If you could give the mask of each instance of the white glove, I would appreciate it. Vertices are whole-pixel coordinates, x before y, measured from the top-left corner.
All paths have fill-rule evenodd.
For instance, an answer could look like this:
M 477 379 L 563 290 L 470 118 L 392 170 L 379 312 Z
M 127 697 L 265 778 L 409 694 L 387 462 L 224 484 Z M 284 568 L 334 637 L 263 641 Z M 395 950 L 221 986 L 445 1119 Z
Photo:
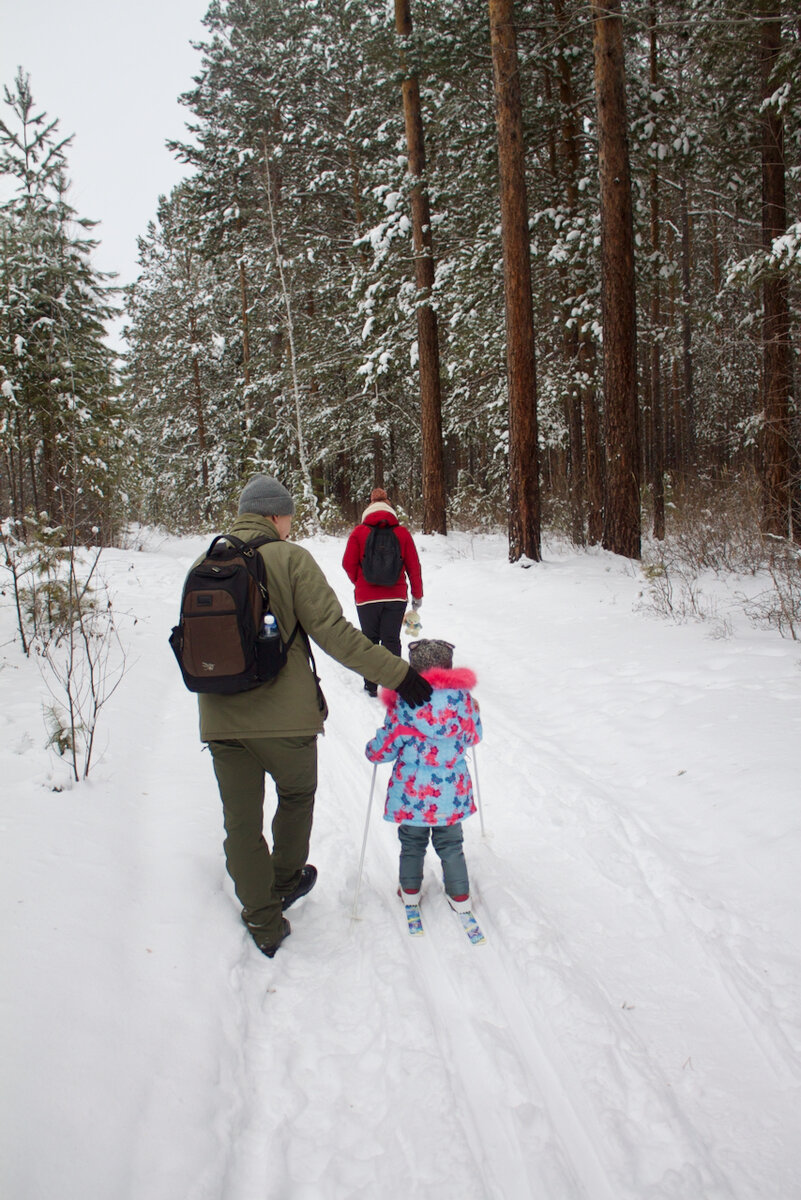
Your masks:
M 419 610 L 422 604 L 422 598 L 414 598 L 413 596 L 411 603 L 412 608 L 415 612 Z

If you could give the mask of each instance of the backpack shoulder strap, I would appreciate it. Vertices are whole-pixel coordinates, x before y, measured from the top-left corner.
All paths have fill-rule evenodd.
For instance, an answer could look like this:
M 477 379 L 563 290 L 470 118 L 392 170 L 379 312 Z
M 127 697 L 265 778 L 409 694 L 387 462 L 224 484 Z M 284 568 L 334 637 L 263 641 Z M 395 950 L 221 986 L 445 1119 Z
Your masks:
M 253 539 L 245 543 L 239 543 L 245 551 L 254 551 L 264 545 L 274 542 L 274 538 L 267 536 L 262 536 Z M 299 630 L 305 633 L 302 629 L 298 620 L 296 619 L 295 626 L 285 645 L 287 652 L 292 645 Z M 264 586 L 259 581 L 259 585 L 262 589 L 265 602 L 269 601 L 265 578 Z M 310 646 L 309 648 L 309 654 L 311 654 Z M 308 637 L 306 640 L 308 645 Z
M 318 674 L 309 636 L 305 629 L 297 621 L 290 643 L 294 639 L 295 635 L 298 631 L 302 634 L 315 683 L 318 707 L 321 712 L 326 713 L 327 709 L 325 697 L 322 691 L 320 678 Z
M 254 550 L 264 544 L 275 540 L 267 536 L 258 537 L 248 541 L 244 541 L 237 536 L 230 533 L 224 533 L 215 536 L 212 541 L 206 553 L 207 557 L 212 555 L 219 542 L 227 542 L 234 549 L 240 552 Z
M 235 549 L 241 550 L 245 544 L 238 538 L 233 535 L 227 534 L 219 534 L 214 537 L 206 553 L 207 557 L 211 556 L 219 542 L 229 542 L 233 545 Z
M 309 636 L 296 618 L 295 626 L 285 645 L 288 651 L 300 631 L 306 648 L 307 656 L 310 662 L 315 683 L 320 711 L 325 711 L 326 703 L 322 691 Z M 276 541 L 271 537 L 263 536 L 253 539 L 245 543 L 231 535 L 221 535 L 227 539 L 237 543 L 237 547 L 246 550 L 255 550 L 266 544 Z M 265 589 L 265 600 L 269 599 Z
M 224 541 L 228 542 L 233 548 L 240 551 L 251 549 L 255 549 L 274 540 L 274 539 L 268 536 L 261 536 L 248 541 L 244 541 L 237 536 L 230 533 L 225 533 L 215 536 L 210 545 L 207 554 L 211 554 L 214 548 L 219 542 Z

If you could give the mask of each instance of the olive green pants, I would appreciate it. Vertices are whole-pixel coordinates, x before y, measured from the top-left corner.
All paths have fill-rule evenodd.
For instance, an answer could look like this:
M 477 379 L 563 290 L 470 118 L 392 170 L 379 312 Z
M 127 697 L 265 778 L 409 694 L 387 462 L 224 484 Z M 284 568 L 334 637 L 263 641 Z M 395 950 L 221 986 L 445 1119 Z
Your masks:
M 243 905 L 243 918 L 257 939 L 269 944 L 280 937 L 282 925 L 281 899 L 300 883 L 300 871 L 307 861 L 317 780 L 317 748 L 315 735 L 292 737 L 276 737 L 209 742 L 222 803 L 226 836 L 224 844 L 227 870 L 233 881 L 237 897 Z M 275 784 L 278 802 L 272 824 L 272 853 L 264 837 L 265 772 L 271 776 Z

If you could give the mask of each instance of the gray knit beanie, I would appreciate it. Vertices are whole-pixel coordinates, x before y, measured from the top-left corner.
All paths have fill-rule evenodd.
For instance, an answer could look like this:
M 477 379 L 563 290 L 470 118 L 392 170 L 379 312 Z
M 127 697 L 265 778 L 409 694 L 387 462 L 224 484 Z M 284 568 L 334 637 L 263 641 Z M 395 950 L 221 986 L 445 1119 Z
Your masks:
M 288 490 L 276 478 L 263 474 L 257 474 L 250 479 L 241 493 L 238 510 L 239 514 L 256 514 L 268 516 L 293 515 L 295 508 L 294 501 Z
M 448 669 L 452 669 L 454 645 L 445 641 L 432 639 L 422 639 L 409 644 L 409 663 L 415 670 L 420 671 L 436 667 Z

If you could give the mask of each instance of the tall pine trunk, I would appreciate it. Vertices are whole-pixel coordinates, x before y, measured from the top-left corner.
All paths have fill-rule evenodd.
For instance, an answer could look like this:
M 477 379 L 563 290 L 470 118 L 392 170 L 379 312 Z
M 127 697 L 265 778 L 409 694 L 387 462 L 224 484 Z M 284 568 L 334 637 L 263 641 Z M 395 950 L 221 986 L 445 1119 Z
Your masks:
M 421 397 L 423 531 L 427 533 L 446 533 L 446 511 L 443 464 L 440 369 L 437 314 L 430 302 L 435 276 L 432 231 L 428 194 L 422 182 L 426 166 L 418 75 L 416 69 L 408 64 L 405 48 L 401 49 L 401 61 L 403 73 L 402 89 L 409 173 L 414 181 L 411 193 L 412 219 L 417 299 L 417 326 Z M 395 0 L 396 31 L 402 39 L 410 38 L 413 30 L 409 0 Z
M 507 346 L 507 368 L 509 407 L 509 559 L 514 562 L 525 556 L 537 562 L 541 557 L 539 467 L 535 354 L 522 111 L 517 45 L 512 0 L 489 0 L 490 27 L 498 138 Z
M 653 495 L 653 536 L 660 541 L 665 538 L 664 446 L 661 363 L 661 330 L 662 322 L 660 277 L 658 267 L 660 249 L 659 168 L 655 165 L 651 168 L 649 189 L 651 249 L 657 263 L 652 289 L 651 302 L 650 394 L 652 421 L 651 479 Z M 649 10 L 649 79 L 652 97 L 657 88 L 659 80 L 658 66 L 657 13 L 655 2 Z M 654 107 L 651 99 L 651 120 L 655 121 Z
M 595 87 L 597 103 L 601 215 L 604 414 L 606 466 L 603 547 L 630 558 L 640 558 L 639 433 L 636 364 L 636 322 L 632 204 L 627 133 L 624 57 L 620 0 L 592 1 Z
M 584 521 L 584 467 L 582 417 L 582 384 L 579 360 L 580 341 L 584 331 L 574 322 L 569 322 L 571 308 L 566 304 L 563 343 L 569 374 L 569 384 L 565 404 L 568 435 L 568 486 L 571 520 L 571 539 L 576 546 L 585 544 Z M 558 54 L 558 72 L 561 115 L 561 156 L 563 165 L 565 198 L 571 221 L 575 220 L 578 211 L 580 166 L 579 132 L 574 95 L 571 61 L 567 51 L 568 45 L 563 0 L 554 0 L 553 5 L 558 28 L 559 43 Z
M 584 381 L 582 387 L 582 402 L 586 455 L 587 491 L 587 539 L 590 545 L 597 545 L 602 541 L 603 531 L 604 491 L 603 450 L 598 402 L 594 380 L 596 369 L 596 345 L 590 333 L 585 330 L 580 341 L 579 360 Z
M 777 272 L 767 272 L 763 285 L 763 377 L 765 419 L 763 473 L 763 528 L 766 533 L 784 537 L 790 534 L 790 402 L 791 379 L 788 290 L 786 279 Z M 783 119 L 775 105 L 764 103 L 762 122 L 762 235 L 764 248 L 769 251 L 773 240 L 785 233 L 787 224 Z M 776 84 L 771 76 L 780 51 L 781 35 L 780 5 L 770 0 L 762 0 L 760 58 L 763 103 L 769 98 Z
M 692 254 L 689 194 L 686 169 L 684 168 L 680 186 L 681 244 L 682 312 L 681 318 L 682 340 L 682 363 L 684 422 L 684 458 L 683 463 L 685 474 L 695 471 L 697 467 L 695 394 L 694 389 L 694 370 L 692 346 Z

